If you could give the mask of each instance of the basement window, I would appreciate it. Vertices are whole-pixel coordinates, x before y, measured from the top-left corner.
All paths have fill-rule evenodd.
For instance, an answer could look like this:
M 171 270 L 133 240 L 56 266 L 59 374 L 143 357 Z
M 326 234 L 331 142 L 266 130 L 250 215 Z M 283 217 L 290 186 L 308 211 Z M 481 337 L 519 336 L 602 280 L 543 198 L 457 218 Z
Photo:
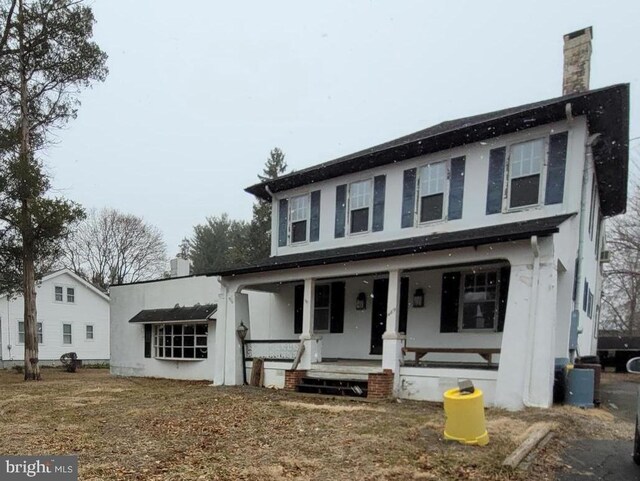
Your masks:
M 158 359 L 189 360 L 194 360 L 207 359 L 208 353 L 207 343 L 208 341 L 208 326 L 205 322 L 196 324 L 162 324 L 154 326 L 154 357 Z

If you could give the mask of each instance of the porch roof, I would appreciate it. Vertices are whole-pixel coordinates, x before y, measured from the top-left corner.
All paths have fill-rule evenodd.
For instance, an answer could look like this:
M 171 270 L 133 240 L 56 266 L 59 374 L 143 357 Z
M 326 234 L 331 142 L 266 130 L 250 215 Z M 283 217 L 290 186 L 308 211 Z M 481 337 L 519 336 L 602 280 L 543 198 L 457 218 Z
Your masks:
M 349 262 L 399 256 L 434 251 L 527 239 L 534 235 L 545 236 L 558 233 L 560 224 L 576 214 L 572 213 L 550 217 L 444 233 L 439 233 L 403 239 L 301 253 L 268 258 L 257 264 L 213 272 L 206 275 L 231 276 L 296 268 Z
M 601 133 L 600 139 L 593 146 L 595 165 L 603 215 L 610 216 L 624 212 L 626 208 L 627 189 L 629 129 L 629 84 L 618 84 L 610 86 L 482 114 L 443 122 L 425 129 L 367 149 L 250 186 L 245 191 L 265 200 L 271 200 L 271 194 L 322 181 L 350 173 L 361 171 L 435 152 L 566 119 L 567 115 L 567 104 L 571 105 L 572 116 L 586 116 L 590 133 Z
M 217 304 L 210 304 L 200 305 L 199 304 L 192 306 L 181 306 L 177 305 L 172 308 L 152 309 L 142 310 L 129 320 L 130 323 L 158 323 L 162 322 L 205 321 L 209 319 L 217 310 Z

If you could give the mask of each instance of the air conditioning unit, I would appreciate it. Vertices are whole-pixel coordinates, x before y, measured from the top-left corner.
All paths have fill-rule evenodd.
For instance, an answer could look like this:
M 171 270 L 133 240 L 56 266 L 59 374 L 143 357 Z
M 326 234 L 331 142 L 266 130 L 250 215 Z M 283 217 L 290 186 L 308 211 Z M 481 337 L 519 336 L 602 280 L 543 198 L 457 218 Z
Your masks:
M 602 250 L 600 254 L 600 262 L 602 263 L 606 263 L 610 262 L 610 251 L 608 250 Z

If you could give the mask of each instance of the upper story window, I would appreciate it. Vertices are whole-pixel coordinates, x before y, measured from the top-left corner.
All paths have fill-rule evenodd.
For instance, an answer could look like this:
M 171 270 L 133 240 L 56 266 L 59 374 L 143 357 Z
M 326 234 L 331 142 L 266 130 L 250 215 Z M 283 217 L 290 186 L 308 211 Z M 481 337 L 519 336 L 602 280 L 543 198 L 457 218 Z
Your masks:
M 61 286 L 56 286 L 54 287 L 55 297 L 55 301 L 58 302 L 63 302 L 63 287 Z
M 70 303 L 74 303 L 75 301 L 75 289 L 70 287 L 68 287 L 67 290 L 67 302 Z
M 430 163 L 420 169 L 419 192 L 419 215 L 420 223 L 430 222 L 436 220 L 441 220 L 444 216 L 445 191 L 447 180 L 447 162 L 443 161 Z
M 545 152 L 545 145 L 544 138 L 512 145 L 510 148 L 509 163 L 509 208 L 517 208 L 536 205 L 540 203 L 541 181 L 541 175 L 544 162 Z
M 370 220 L 372 196 L 372 180 L 367 180 L 351 183 L 349 187 L 349 233 L 355 233 L 368 232 L 370 227 Z
M 289 215 L 291 244 L 292 243 L 306 242 L 308 238 L 309 200 L 309 196 L 306 194 L 290 198 L 290 210 Z

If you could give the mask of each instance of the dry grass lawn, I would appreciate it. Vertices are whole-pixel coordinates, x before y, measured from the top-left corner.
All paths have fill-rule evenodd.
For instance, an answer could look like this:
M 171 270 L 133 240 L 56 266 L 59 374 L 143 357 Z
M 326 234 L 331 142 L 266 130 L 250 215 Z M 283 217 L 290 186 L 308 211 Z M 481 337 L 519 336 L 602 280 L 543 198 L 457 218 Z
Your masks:
M 78 454 L 82 480 L 250 480 L 271 481 L 290 479 L 311 480 L 458 480 L 536 480 L 553 479 L 555 470 L 560 466 L 556 453 L 565 437 L 584 436 L 614 439 L 631 437 L 632 426 L 616 421 L 604 410 L 583 411 L 564 407 L 546 411 L 529 410 L 515 414 L 500 410 L 487 410 L 490 444 L 482 448 L 446 443 L 442 438 L 444 417 L 441 405 L 421 402 L 367 403 L 324 399 L 264 389 L 212 387 L 205 383 L 111 377 L 106 370 L 82 370 L 74 375 L 50 369 L 44 371 L 44 382 L 24 383 L 20 374 L 10 371 L 0 371 L 0 454 Z M 538 421 L 557 422 L 559 436 L 543 451 L 527 472 L 501 468 L 502 461 L 524 437 L 529 426 Z

